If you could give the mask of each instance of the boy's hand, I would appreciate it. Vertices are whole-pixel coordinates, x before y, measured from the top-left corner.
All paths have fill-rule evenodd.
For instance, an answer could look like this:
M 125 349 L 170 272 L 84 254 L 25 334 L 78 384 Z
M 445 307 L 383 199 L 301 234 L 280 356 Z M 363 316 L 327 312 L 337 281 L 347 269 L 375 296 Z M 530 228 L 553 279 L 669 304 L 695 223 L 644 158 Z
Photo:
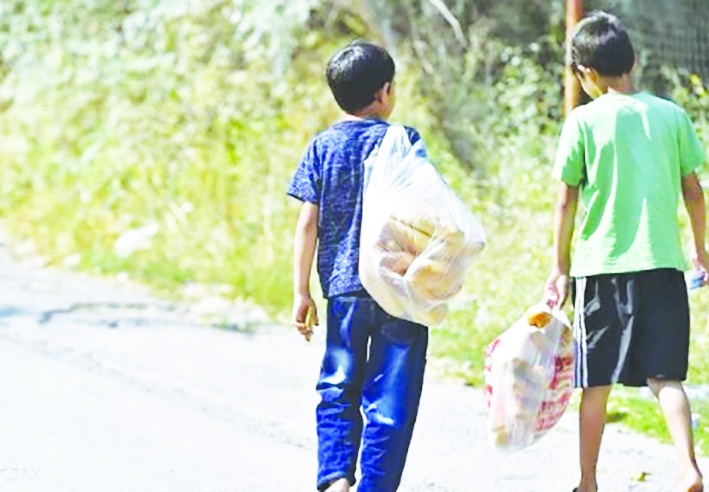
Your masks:
M 544 290 L 544 298 L 543 302 L 552 309 L 561 309 L 565 303 L 568 297 L 570 285 L 570 278 L 568 274 L 556 270 L 551 273 L 546 282 Z
M 709 284 L 709 254 L 704 250 L 693 252 L 691 260 L 695 269 L 703 272 L 704 276 L 703 280 L 704 284 Z
M 295 297 L 291 323 L 309 342 L 313 332 L 313 326 L 317 326 L 319 324 L 316 305 L 309 295 L 301 295 Z

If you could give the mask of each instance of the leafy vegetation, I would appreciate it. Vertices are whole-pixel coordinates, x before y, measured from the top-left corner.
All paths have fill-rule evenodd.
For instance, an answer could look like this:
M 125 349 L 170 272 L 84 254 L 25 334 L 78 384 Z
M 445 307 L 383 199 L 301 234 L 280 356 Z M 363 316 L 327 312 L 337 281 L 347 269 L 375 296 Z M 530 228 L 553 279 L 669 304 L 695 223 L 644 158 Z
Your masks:
M 292 238 L 297 205 L 283 194 L 307 139 L 340 117 L 322 76 L 325 61 L 335 49 L 356 37 L 374 38 L 390 46 L 397 60 L 398 105 L 392 119 L 415 126 L 423 133 L 431 156 L 456 191 L 487 226 L 490 246 L 475 264 L 466 287 L 445 325 L 434 332 L 432 350 L 438 361 L 471 384 L 480 384 L 484 346 L 539 299 L 550 261 L 553 185 L 548 176 L 562 117 L 563 12 L 552 2 L 514 0 L 510 2 L 457 1 L 445 12 L 441 2 L 395 2 L 316 0 L 211 0 L 174 2 L 155 0 L 7 0 L 0 5 L 0 197 L 0 215 L 17 238 L 30 238 L 50 265 L 73 266 L 104 274 L 124 273 L 177 296 L 186 283 L 215 284 L 225 296 L 254 300 L 282 321 L 289 312 Z M 690 382 L 709 384 L 709 292 L 693 294 L 694 327 Z M 709 141 L 709 97 L 700 80 L 669 72 L 665 76 L 679 102 L 692 114 L 704 143 Z M 708 454 L 706 432 L 699 439 Z

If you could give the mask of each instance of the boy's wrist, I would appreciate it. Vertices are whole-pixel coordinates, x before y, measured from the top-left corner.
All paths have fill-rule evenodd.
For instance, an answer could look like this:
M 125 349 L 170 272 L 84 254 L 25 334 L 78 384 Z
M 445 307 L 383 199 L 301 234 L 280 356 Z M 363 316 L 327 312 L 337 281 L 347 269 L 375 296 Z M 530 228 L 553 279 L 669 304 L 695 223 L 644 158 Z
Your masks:
M 697 242 L 692 242 L 691 246 L 689 249 L 689 253 L 693 256 L 699 256 L 703 254 L 707 254 L 707 250 L 706 249 L 705 244 Z
M 556 264 L 552 269 L 552 273 L 558 275 L 567 275 L 568 277 L 570 270 L 570 265 L 566 264 Z
M 709 256 L 709 254 L 704 246 L 698 247 L 697 248 L 696 244 L 691 253 L 691 259 L 695 262 L 702 262 L 706 261 Z

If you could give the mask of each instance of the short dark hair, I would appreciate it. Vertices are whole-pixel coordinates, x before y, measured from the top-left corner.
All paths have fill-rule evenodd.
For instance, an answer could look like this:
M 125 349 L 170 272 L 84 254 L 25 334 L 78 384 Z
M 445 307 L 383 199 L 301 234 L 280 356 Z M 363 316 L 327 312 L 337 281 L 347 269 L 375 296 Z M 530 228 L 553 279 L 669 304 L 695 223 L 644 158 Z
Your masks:
M 384 48 L 362 41 L 354 41 L 333 55 L 327 64 L 326 75 L 328 84 L 338 105 L 347 113 L 354 113 L 366 107 L 374 101 L 376 93 L 387 83 L 391 83 L 395 73 L 395 65 L 393 59 Z
M 571 40 L 570 53 L 570 62 L 572 70 L 577 71 L 579 65 L 594 69 L 602 76 L 619 76 L 630 72 L 635 64 L 635 53 L 626 28 L 616 16 L 603 12 L 595 12 L 581 21 L 576 27 Z

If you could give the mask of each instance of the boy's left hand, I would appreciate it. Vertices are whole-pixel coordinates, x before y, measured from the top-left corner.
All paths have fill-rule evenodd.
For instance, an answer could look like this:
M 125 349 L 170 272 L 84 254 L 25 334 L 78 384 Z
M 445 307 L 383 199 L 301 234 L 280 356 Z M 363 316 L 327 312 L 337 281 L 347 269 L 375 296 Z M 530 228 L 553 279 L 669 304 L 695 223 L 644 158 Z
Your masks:
M 692 257 L 692 262 L 695 269 L 703 272 L 704 276 L 703 280 L 704 284 L 709 284 L 709 254 L 707 254 L 706 250 L 702 250 L 693 252 Z

